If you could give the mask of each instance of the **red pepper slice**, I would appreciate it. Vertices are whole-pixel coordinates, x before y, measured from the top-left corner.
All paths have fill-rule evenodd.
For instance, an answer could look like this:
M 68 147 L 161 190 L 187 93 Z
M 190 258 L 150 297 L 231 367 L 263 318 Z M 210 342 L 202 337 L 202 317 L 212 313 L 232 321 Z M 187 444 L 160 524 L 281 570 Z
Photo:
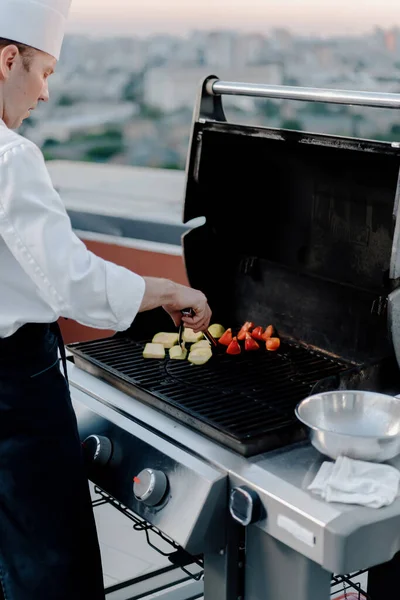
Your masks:
M 258 350 L 260 347 L 256 340 L 255 340 L 249 332 L 246 333 L 245 346 L 245 350 L 247 351 L 251 351 Z
M 269 325 L 266 329 L 263 335 L 262 334 L 262 339 L 266 341 L 272 337 L 274 333 L 274 329 L 272 325 Z
M 254 339 L 261 341 L 263 341 L 263 337 L 264 331 L 263 327 L 259 326 L 255 328 L 252 330 L 251 335 Z
M 254 323 L 249 321 L 248 321 L 244 323 L 244 324 L 241 328 L 237 336 L 238 340 L 245 340 L 246 334 L 249 331 L 254 328 Z
M 266 341 L 266 349 L 270 351 L 276 351 L 280 346 L 280 339 L 275 337 L 272 337 Z
M 241 352 L 241 348 L 239 344 L 236 336 L 234 337 L 233 337 L 232 341 L 228 347 L 226 351 L 227 354 L 236 355 L 240 354 Z
M 227 346 L 231 343 L 233 338 L 232 333 L 232 329 L 230 328 L 228 328 L 224 333 L 219 340 L 218 340 L 220 344 Z

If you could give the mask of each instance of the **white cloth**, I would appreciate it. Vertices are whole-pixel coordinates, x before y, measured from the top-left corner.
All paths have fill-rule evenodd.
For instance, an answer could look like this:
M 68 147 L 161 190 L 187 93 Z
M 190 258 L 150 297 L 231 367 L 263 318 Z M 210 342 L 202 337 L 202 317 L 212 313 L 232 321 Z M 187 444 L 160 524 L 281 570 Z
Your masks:
M 362 505 L 373 508 L 378 508 L 389 505 L 395 500 L 399 493 L 400 472 L 395 468 L 389 465 L 365 462 L 344 457 L 340 457 L 334 462 L 323 462 L 313 482 L 307 487 L 310 491 L 322 497 L 326 502 L 336 502 Z
M 52 323 L 61 316 L 73 319 L 84 325 L 101 329 L 126 330 L 134 319 L 140 307 L 145 289 L 145 282 L 143 278 L 127 269 L 106 261 L 88 251 L 85 245 L 73 232 L 70 221 L 60 197 L 53 187 L 41 152 L 35 145 L 7 128 L 0 119 L 0 338 L 9 336 L 25 323 Z
M 65 31 L 66 22 L 69 11 L 71 0 L 0 0 L 0 37 L 24 44 L 48 53 L 58 60 L 59 58 Z

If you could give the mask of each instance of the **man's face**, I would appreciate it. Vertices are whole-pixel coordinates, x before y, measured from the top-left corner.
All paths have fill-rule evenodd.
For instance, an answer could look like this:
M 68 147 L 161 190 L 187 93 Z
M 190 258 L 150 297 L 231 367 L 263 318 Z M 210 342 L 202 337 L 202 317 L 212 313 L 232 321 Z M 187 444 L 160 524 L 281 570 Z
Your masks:
M 34 49 L 29 57 L 22 57 L 15 45 L 10 45 L 0 50 L 0 79 L 2 98 L 2 112 L 0 116 L 11 130 L 19 127 L 24 119 L 30 116 L 30 112 L 35 109 L 39 101 L 49 101 L 48 78 L 53 72 L 57 61 L 50 55 Z

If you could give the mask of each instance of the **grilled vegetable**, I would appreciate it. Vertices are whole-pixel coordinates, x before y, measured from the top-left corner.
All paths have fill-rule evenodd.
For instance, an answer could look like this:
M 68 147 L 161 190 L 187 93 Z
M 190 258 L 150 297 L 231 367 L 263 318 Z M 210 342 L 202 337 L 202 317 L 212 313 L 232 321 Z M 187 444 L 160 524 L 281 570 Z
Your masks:
M 260 347 L 256 340 L 255 340 L 249 332 L 246 333 L 245 344 L 245 350 L 248 351 L 252 351 L 259 350 Z
M 145 347 L 143 353 L 143 358 L 164 359 L 165 357 L 165 350 L 163 345 L 159 343 L 147 343 Z
M 256 340 L 263 341 L 263 337 L 264 331 L 263 327 L 259 326 L 253 329 L 251 333 L 252 338 L 253 338 Z
M 229 345 L 226 351 L 227 354 L 236 355 L 240 354 L 241 352 L 241 348 L 239 344 L 236 336 L 234 337 L 233 337 L 232 341 Z
M 188 357 L 188 361 L 196 365 L 202 365 L 209 361 L 212 355 L 211 353 L 204 353 L 190 352 Z
M 265 342 L 266 341 L 272 337 L 273 337 L 274 333 L 274 327 L 271 325 L 269 325 L 262 336 L 262 338 Z
M 221 338 L 225 331 L 225 329 L 222 325 L 218 324 L 212 324 L 208 329 L 209 333 L 215 338 L 217 339 Z
M 190 349 L 190 351 L 193 351 L 200 348 L 204 348 L 209 349 L 211 348 L 210 343 L 209 341 L 204 339 L 205 340 L 200 340 L 200 341 L 193 344 L 192 345 Z
M 171 359 L 180 360 L 185 360 L 187 356 L 187 350 L 178 345 L 174 345 L 176 346 L 171 347 L 169 351 L 169 356 Z
M 203 339 L 204 337 L 203 333 L 201 332 L 195 333 L 192 329 L 188 328 L 185 327 L 183 333 L 183 341 L 187 342 L 188 343 L 195 343 Z
M 204 364 L 210 359 L 212 355 L 212 351 L 210 347 L 198 347 L 193 350 L 193 345 L 188 357 L 189 362 L 199 365 Z
M 232 341 L 232 329 L 230 328 L 228 329 L 227 329 L 221 337 L 220 336 L 219 343 L 222 345 L 229 346 L 229 345 Z
M 266 344 L 266 349 L 270 351 L 276 351 L 280 346 L 280 339 L 275 337 L 270 337 L 272 338 L 267 339 Z
M 246 333 L 250 331 L 250 330 L 254 328 L 254 323 L 249 321 L 248 321 L 244 323 L 244 324 L 241 328 L 237 336 L 237 339 L 243 341 L 241 340 L 245 340 L 246 336 Z
M 170 348 L 177 344 L 178 340 L 178 334 L 176 333 L 160 332 L 153 337 L 152 342 L 162 344 L 164 348 Z
M 212 356 L 212 352 L 211 347 L 201 347 L 193 348 L 193 345 L 190 350 L 190 353 L 193 354 L 202 354 L 206 355 L 211 354 Z

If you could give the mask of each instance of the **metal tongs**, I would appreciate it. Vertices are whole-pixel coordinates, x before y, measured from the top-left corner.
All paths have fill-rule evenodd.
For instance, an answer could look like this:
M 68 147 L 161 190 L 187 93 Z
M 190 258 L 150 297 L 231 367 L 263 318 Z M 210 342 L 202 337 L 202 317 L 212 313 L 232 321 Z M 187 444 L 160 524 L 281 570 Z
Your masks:
M 214 348 L 218 348 L 218 343 L 216 339 L 210 334 L 208 330 L 205 330 L 203 333 L 208 340 L 209 340 L 211 344 Z M 179 327 L 179 332 L 178 343 L 182 349 L 184 349 L 183 334 L 184 324 L 182 320 Z M 193 317 L 195 314 L 194 310 L 191 308 L 181 310 L 182 316 L 186 316 Z

